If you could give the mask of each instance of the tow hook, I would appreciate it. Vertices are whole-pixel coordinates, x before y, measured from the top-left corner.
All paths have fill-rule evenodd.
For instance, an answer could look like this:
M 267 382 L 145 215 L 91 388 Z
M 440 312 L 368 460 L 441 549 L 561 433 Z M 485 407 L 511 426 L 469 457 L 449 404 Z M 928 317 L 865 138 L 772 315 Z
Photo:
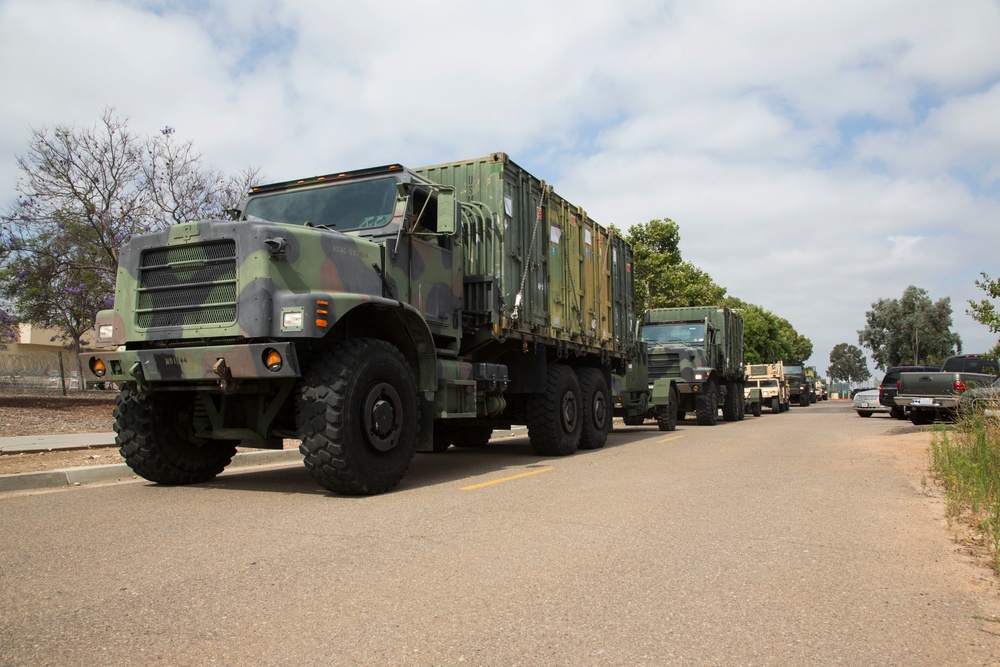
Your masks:
M 232 394 L 239 388 L 240 382 L 233 379 L 231 370 L 226 363 L 225 358 L 218 358 L 213 367 L 213 372 L 220 377 L 218 384 L 223 393 L 228 394 Z

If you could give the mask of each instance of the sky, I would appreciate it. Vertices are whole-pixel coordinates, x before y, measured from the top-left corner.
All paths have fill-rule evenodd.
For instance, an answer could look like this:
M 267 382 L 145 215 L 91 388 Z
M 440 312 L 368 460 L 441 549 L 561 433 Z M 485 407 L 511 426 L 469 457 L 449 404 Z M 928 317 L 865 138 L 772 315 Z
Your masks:
M 168 126 L 202 153 L 205 164 L 234 174 L 249 165 L 271 182 L 397 162 L 413 167 L 485 156 L 500 150 L 605 226 L 627 227 L 667 217 L 679 224 L 682 254 L 735 296 L 785 318 L 815 345 L 810 363 L 825 375 L 831 349 L 840 342 L 855 345 L 873 301 L 900 297 L 909 284 L 925 289 L 933 301 L 949 296 L 964 352 L 985 352 L 998 337 L 967 316 L 967 300 L 986 296 L 974 283 L 981 273 L 1000 276 L 1000 0 L 697 0 L 637 0 L 350 2 L 335 0 L 0 0 L 0 207 L 15 201 L 18 155 L 25 151 L 32 129 L 94 126 L 108 107 L 127 117 L 132 131 L 151 135 Z

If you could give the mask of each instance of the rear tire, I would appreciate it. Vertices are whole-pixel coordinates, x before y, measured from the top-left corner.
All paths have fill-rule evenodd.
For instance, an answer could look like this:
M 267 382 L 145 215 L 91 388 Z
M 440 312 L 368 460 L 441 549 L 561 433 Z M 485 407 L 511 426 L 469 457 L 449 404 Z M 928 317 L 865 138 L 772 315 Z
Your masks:
M 603 372 L 596 368 L 580 368 L 577 372 L 580 389 L 582 413 L 582 425 L 579 445 L 579 449 L 599 449 L 605 445 L 612 420 L 612 403 Z
M 579 446 L 582 425 L 581 394 L 576 374 L 571 368 L 560 364 L 553 364 L 548 367 L 545 393 L 532 395 L 528 402 L 526 417 L 530 443 L 534 452 L 542 456 L 565 456 L 573 454 Z
M 343 342 L 315 359 L 300 383 L 296 403 L 296 421 L 302 440 L 300 447 L 306 467 L 321 486 L 336 493 L 355 495 L 373 495 L 383 493 L 394 487 L 406 472 L 415 453 L 419 426 L 415 380 L 401 353 L 389 343 L 374 339 L 356 339 Z
M 860 417 L 867 418 L 871 417 L 874 413 L 870 411 L 866 411 L 858 410 L 857 413 Z
M 129 467 L 140 476 L 155 483 L 167 485 L 181 485 L 199 483 L 213 479 L 229 464 L 236 452 L 236 441 L 199 438 L 193 432 L 193 414 L 198 397 L 192 392 L 164 392 L 155 394 L 139 391 L 126 382 L 116 398 L 114 411 L 116 439 L 120 453 Z
M 917 426 L 929 424 L 933 422 L 933 417 L 928 417 L 926 412 L 922 410 L 911 408 L 909 411 L 909 418 L 912 424 Z

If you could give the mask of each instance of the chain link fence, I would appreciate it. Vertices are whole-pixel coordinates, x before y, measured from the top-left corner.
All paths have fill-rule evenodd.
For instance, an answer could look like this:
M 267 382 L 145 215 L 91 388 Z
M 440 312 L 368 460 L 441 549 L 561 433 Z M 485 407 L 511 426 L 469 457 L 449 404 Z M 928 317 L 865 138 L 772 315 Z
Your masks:
M 0 390 L 11 393 L 34 393 L 38 392 L 64 394 L 69 392 L 104 388 L 99 386 L 84 386 L 76 355 L 71 354 L 40 352 L 28 353 L 0 353 Z

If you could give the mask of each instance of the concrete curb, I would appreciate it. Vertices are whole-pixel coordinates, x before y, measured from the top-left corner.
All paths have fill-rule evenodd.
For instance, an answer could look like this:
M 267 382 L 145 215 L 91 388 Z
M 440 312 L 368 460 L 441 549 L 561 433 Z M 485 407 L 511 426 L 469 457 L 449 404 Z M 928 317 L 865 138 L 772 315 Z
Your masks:
M 0 493 L 6 492 L 55 488 L 93 483 L 139 479 L 126 464 L 110 464 L 108 465 L 88 466 L 30 473 L 0 475 Z M 273 465 L 302 461 L 302 454 L 296 449 L 289 450 L 272 450 L 238 453 L 226 469 L 254 466 Z

